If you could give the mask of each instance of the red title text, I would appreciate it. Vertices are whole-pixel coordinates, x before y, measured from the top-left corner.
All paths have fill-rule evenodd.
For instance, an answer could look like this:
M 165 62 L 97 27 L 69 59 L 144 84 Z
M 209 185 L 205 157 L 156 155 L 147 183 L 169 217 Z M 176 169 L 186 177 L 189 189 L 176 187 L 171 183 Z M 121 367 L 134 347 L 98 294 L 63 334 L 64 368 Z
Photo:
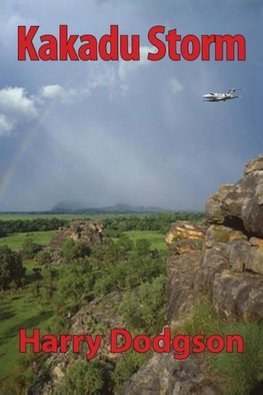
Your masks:
M 100 59 L 104 61 L 141 61 L 141 37 L 137 34 L 130 35 L 124 34 L 120 34 L 118 25 L 111 25 L 108 33 L 99 38 L 91 34 L 71 34 L 67 25 L 59 25 L 57 36 L 50 34 L 40 34 L 40 26 L 18 26 L 18 61 L 25 61 L 96 61 Z M 173 61 L 194 61 L 200 59 L 204 61 L 214 60 L 219 61 L 242 61 L 246 60 L 246 42 L 245 37 L 241 34 L 232 35 L 228 34 L 221 35 L 217 34 L 203 35 L 199 37 L 193 34 L 189 34 L 184 36 L 178 33 L 177 29 L 166 30 L 165 26 L 157 25 L 149 29 L 148 34 L 148 44 L 149 50 L 147 56 L 148 61 L 158 61 L 167 58 Z

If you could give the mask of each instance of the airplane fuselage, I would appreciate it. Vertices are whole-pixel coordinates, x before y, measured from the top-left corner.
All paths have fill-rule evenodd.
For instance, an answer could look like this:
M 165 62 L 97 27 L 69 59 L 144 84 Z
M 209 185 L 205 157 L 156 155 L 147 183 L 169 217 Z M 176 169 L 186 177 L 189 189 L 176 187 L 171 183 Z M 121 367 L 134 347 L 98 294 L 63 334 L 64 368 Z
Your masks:
M 215 93 L 211 92 L 211 93 L 203 95 L 202 97 L 204 101 L 215 102 L 224 101 L 232 99 L 239 97 L 235 95 L 233 91 L 233 93 Z

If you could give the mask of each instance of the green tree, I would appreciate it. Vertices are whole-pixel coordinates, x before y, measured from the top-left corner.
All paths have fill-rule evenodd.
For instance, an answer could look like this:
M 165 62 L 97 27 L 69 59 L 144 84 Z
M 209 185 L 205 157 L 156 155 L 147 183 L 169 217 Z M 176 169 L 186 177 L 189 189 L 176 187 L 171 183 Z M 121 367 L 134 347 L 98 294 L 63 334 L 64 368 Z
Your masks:
M 7 236 L 6 232 L 2 229 L 0 227 L 0 238 L 6 237 Z
M 32 259 L 37 255 L 40 250 L 41 252 L 42 247 L 41 245 L 35 242 L 30 238 L 29 238 L 25 240 L 22 246 L 21 252 L 23 257 L 26 259 Z
M 151 244 L 148 240 L 144 239 L 140 239 L 136 241 L 136 251 L 140 256 L 144 256 L 149 254 L 151 250 Z
M 22 266 L 22 260 L 20 254 L 11 250 L 8 246 L 0 247 L 0 289 L 8 289 L 11 285 L 21 286 L 23 277 L 24 279 L 26 269 Z
M 120 311 L 121 311 L 125 320 L 129 327 L 140 330 L 144 330 L 147 334 L 152 335 L 158 333 L 164 324 L 165 310 L 164 303 L 165 275 L 160 275 L 159 277 L 155 278 L 150 282 L 142 283 L 136 292 L 129 290 L 124 296 L 123 301 L 120 307 Z

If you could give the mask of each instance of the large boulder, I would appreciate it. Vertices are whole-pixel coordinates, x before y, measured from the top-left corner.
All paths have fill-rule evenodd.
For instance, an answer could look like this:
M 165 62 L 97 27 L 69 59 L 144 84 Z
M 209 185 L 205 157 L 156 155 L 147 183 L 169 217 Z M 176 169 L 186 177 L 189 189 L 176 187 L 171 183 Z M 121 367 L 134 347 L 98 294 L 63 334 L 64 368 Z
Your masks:
M 208 218 L 211 223 L 222 224 L 228 225 L 236 229 L 242 230 L 249 235 L 253 236 L 263 237 L 263 155 L 260 155 L 258 158 L 248 163 L 245 168 L 244 177 L 237 183 L 233 185 L 227 185 L 220 188 L 218 192 L 209 198 L 206 207 L 206 213 Z
M 172 225 L 168 233 L 165 238 L 165 241 L 169 248 L 171 249 L 179 255 L 191 252 L 197 249 L 201 249 L 204 241 L 206 229 L 204 227 L 185 221 L 178 221 Z
M 251 318 L 263 318 L 263 240 L 255 237 L 249 238 L 240 231 L 221 225 L 211 225 L 206 234 L 205 245 L 196 282 L 197 290 L 206 294 L 216 308 L 227 316 L 238 316 L 244 319 Z
M 237 240 L 230 242 L 214 242 L 213 246 L 205 249 L 198 274 L 198 278 L 196 284 L 198 291 L 206 294 L 218 311 L 229 317 L 239 317 L 245 320 L 250 319 L 263 319 L 263 261 L 262 248 L 258 246 L 253 246 L 249 241 L 243 240 Z
M 191 312 L 194 302 L 195 280 L 199 270 L 201 258 L 201 251 L 193 251 L 189 253 L 181 255 L 172 255 L 168 257 L 166 266 L 167 270 L 166 297 L 167 303 L 167 318 L 170 323 L 181 318 L 183 316 L 185 316 Z
M 142 367 L 124 386 L 118 395 L 171 395 L 185 395 L 189 394 L 198 395 L 221 395 L 222 391 L 217 386 L 214 379 L 209 374 L 206 369 L 206 364 L 204 358 L 202 356 L 195 354 L 184 360 L 175 360 L 172 353 L 159 354 L 155 353 L 145 366 Z

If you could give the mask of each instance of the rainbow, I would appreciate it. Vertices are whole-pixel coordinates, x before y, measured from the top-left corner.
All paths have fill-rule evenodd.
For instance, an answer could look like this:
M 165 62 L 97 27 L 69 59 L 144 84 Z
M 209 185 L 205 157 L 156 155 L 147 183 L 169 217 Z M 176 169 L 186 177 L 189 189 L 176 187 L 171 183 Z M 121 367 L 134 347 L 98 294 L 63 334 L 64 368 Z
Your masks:
M 16 150 L 9 163 L 6 170 L 0 179 L 0 202 L 1 202 L 8 188 L 18 165 L 28 148 L 31 142 L 39 129 L 39 127 L 43 124 L 47 117 L 51 108 L 50 104 L 46 109 L 42 111 L 42 113 L 38 116 L 37 121 L 25 134 L 21 141 L 21 142 Z

